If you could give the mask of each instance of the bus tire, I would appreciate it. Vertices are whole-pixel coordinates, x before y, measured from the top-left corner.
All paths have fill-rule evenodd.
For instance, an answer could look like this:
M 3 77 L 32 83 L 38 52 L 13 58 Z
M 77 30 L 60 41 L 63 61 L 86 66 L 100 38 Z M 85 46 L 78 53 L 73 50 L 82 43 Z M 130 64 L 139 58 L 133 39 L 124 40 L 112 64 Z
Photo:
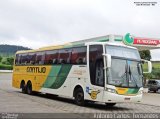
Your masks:
M 20 86 L 22 93 L 26 93 L 26 89 L 25 82 L 23 81 L 21 81 L 21 85 Z
M 84 97 L 84 93 L 82 88 L 79 88 L 75 90 L 75 103 L 80 106 L 84 106 L 85 102 Z
M 32 84 L 33 83 L 29 82 L 27 84 L 27 94 L 32 95 L 33 91 L 32 90 Z
M 107 107 L 112 107 L 116 105 L 116 103 L 105 103 Z

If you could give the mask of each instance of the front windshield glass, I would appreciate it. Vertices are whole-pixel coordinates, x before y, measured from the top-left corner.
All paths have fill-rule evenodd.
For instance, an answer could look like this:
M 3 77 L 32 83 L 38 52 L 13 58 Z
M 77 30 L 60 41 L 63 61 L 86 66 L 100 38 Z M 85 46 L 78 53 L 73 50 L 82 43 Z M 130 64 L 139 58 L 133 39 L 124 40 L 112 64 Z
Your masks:
M 109 74 L 110 72 L 109 77 L 108 83 L 113 85 L 120 86 L 127 86 L 127 82 L 126 67 L 127 69 L 126 65 L 126 61 L 125 60 L 113 59 L 112 60 L 112 64 L 110 69 L 109 70 Z
M 112 58 L 112 63 L 111 68 L 107 71 L 109 71 L 108 84 L 109 84 L 121 87 L 142 87 L 142 72 L 140 72 L 139 68 L 141 68 L 139 64 L 139 62 L 135 61 L 120 59 L 116 59 Z
M 129 82 L 129 86 L 134 87 L 142 87 L 143 85 L 142 81 L 143 75 L 142 76 L 143 73 L 141 69 L 142 68 L 140 64 L 140 62 L 134 61 L 128 61 L 128 68 Z
M 142 81 L 143 77 L 142 72 L 142 68 L 140 64 L 140 57 L 138 51 L 135 49 L 121 47 L 113 46 L 107 46 L 106 48 L 106 52 L 112 56 L 112 61 L 111 68 L 109 68 L 107 73 L 108 73 L 107 81 L 108 83 L 109 84 L 121 87 L 142 87 L 143 85 Z M 128 55 L 126 57 L 126 55 L 128 51 Z
M 123 57 L 127 58 L 136 59 L 140 60 L 140 56 L 138 51 L 139 50 L 130 48 L 118 46 L 112 46 L 106 45 L 106 50 L 108 55 L 109 54 L 112 56 Z

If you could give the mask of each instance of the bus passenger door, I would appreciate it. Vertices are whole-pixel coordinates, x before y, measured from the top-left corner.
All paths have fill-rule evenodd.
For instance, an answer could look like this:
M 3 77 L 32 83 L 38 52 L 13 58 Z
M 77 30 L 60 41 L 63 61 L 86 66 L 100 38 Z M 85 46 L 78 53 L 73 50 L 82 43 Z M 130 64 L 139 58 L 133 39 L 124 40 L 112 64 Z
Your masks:
M 102 101 L 103 96 L 104 84 L 104 70 L 103 55 L 102 57 L 103 51 L 103 46 L 101 45 L 90 45 L 89 48 L 89 65 L 90 79 L 90 83 L 91 83 L 90 87 L 86 87 L 88 88 L 88 94 L 89 94 L 91 99 L 95 101 Z

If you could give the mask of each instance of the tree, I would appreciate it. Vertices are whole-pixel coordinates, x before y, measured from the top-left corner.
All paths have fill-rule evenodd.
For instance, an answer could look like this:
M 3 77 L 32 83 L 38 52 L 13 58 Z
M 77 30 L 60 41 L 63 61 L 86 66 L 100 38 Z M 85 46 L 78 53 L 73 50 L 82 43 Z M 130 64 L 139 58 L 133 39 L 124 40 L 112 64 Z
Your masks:
M 151 59 L 151 55 L 149 50 L 141 50 L 143 51 L 139 51 L 141 58 L 141 59 L 150 60 Z M 144 74 L 144 83 L 143 81 L 145 87 L 146 84 L 146 80 L 148 79 L 151 79 L 152 78 L 152 74 L 151 73 L 149 74 Z
M 149 50 L 143 50 L 138 52 L 140 52 L 141 59 L 151 60 L 149 59 L 151 59 L 151 55 Z
M 9 64 L 9 65 L 13 65 L 14 59 L 13 57 L 9 57 L 8 56 L 7 61 Z
M 2 61 L 2 57 L 0 55 L 0 63 Z

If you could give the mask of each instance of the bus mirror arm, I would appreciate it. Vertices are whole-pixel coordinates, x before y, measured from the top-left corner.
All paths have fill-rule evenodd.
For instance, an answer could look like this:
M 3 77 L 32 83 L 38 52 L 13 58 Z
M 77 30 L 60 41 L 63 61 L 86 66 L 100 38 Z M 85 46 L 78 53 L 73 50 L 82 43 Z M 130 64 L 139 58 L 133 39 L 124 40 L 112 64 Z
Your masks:
M 106 62 L 106 66 L 104 66 L 104 69 L 112 67 L 111 66 L 111 55 L 109 54 L 103 54 L 103 55 L 105 58 Z
M 142 72 L 145 73 L 151 73 L 152 71 L 152 65 L 151 61 L 146 60 L 142 59 L 140 60 L 145 63 L 145 61 L 148 65 L 148 72 Z

